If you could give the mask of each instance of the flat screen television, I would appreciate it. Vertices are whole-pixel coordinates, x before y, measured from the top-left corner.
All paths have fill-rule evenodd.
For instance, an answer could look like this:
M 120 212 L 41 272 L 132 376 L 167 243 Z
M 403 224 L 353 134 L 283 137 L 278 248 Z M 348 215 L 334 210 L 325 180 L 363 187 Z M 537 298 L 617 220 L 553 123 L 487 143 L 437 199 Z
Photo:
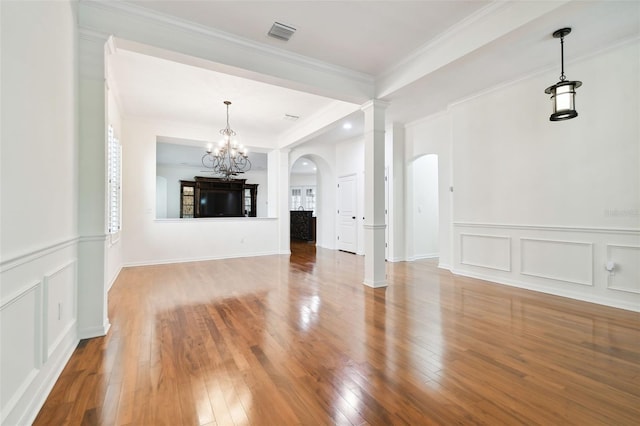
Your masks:
M 238 217 L 243 216 L 243 205 L 242 190 L 200 190 L 200 217 Z

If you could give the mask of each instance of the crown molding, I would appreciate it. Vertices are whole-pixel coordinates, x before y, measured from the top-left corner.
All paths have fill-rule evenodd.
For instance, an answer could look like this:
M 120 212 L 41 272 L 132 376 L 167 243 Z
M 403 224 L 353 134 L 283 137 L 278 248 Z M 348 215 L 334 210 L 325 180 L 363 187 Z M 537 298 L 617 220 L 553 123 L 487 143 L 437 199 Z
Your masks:
M 427 54 L 436 47 L 447 41 L 462 32 L 471 25 L 484 19 L 488 16 L 498 12 L 506 7 L 508 1 L 494 1 L 458 22 L 436 37 L 418 48 L 401 60 L 397 62 L 387 69 L 378 75 L 378 79 L 390 78 L 394 73 L 403 68 L 419 57 Z
M 318 60 L 302 55 L 290 52 L 209 27 L 188 21 L 128 3 L 103 0 L 80 0 L 80 8 L 94 8 L 137 17 L 147 21 L 179 29 L 191 33 L 196 33 L 215 40 L 234 44 L 242 48 L 260 51 L 260 52 L 294 64 L 326 72 L 373 86 L 375 80 L 374 76 Z M 80 22 L 82 29 L 82 16 Z

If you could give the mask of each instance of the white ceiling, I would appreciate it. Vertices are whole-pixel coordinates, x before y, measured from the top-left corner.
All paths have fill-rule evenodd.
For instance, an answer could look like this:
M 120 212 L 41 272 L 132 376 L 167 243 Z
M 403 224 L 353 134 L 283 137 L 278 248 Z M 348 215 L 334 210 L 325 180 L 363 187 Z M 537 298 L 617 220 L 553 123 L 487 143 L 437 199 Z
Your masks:
M 228 100 L 232 102 L 229 108 L 230 127 L 238 133 L 238 141 L 253 148 L 273 148 L 281 135 L 291 130 L 295 125 L 310 119 L 319 111 L 344 102 L 251 80 L 117 48 L 117 52 L 109 57 L 109 75 L 114 81 L 113 85 L 125 115 L 148 117 L 213 127 L 216 131 L 226 126 L 226 107 L 222 102 Z M 212 131 L 211 141 L 217 141 L 220 136 Z M 294 121 L 285 118 L 286 114 L 300 117 Z
M 489 3 L 481 0 L 464 1 L 460 0 L 400 1 L 197 1 L 186 0 L 160 1 L 138 0 L 130 3 L 188 21 L 227 32 L 240 37 L 375 76 L 386 70 L 413 51 L 434 38 L 461 20 Z M 275 21 L 294 27 L 297 31 L 288 43 L 266 36 Z
M 378 86 L 394 76 L 400 63 L 402 69 L 420 54 L 426 59 L 432 51 L 457 53 L 448 35 L 458 34 L 481 14 L 504 13 L 502 7 L 511 2 L 459 1 L 200 1 L 177 0 L 163 1 L 145 0 L 124 2 L 131 8 L 204 28 L 258 45 L 279 49 L 317 61 L 367 74 Z M 233 102 L 230 109 L 231 125 L 238 133 L 242 143 L 253 148 L 275 147 L 289 134 L 301 135 L 296 143 L 313 142 L 330 143 L 353 137 L 362 130 L 362 114 L 357 105 L 243 78 L 195 66 L 186 65 L 118 48 L 110 60 L 110 74 L 125 114 L 154 117 L 222 128 L 225 120 L 224 99 Z M 444 109 L 454 101 L 535 72 L 548 72 L 553 84 L 559 73 L 559 41 L 552 38 L 551 32 L 567 25 L 575 29 L 565 42 L 566 63 L 620 42 L 640 35 L 640 2 L 599 0 L 571 1 L 545 1 L 552 6 L 550 10 L 494 37 L 470 52 L 454 56 L 436 67 L 384 94 L 383 99 L 391 103 L 387 115 L 388 121 L 409 122 Z M 340 109 L 355 128 L 347 131 L 337 119 L 315 129 L 307 125 L 330 109 Z M 298 30 L 288 43 L 266 37 L 266 33 L 275 20 L 290 25 Z M 535 9 L 536 1 L 516 3 L 522 10 Z M 301 116 L 297 122 L 284 120 L 285 114 Z M 568 67 L 567 76 L 579 80 Z M 312 129 L 304 135 L 301 129 Z M 218 137 L 213 131 L 212 140 Z

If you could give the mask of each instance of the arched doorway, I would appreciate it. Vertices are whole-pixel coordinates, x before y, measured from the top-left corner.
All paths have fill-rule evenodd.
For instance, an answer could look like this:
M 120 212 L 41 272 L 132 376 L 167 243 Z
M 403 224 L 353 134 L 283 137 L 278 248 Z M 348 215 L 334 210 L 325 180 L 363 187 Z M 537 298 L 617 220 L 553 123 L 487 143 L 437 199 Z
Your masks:
M 317 205 L 318 197 L 317 166 L 313 160 L 303 155 L 293 163 L 290 173 L 289 186 L 290 230 L 291 246 L 293 250 L 299 243 L 305 243 L 315 245 L 317 240 Z

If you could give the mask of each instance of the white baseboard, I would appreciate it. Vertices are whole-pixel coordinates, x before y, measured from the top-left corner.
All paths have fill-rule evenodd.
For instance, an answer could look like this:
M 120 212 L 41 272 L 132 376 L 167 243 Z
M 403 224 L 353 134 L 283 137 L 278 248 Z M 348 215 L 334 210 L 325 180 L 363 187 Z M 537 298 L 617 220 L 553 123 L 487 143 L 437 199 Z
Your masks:
M 438 266 L 438 268 L 443 269 L 450 271 L 452 270 L 451 266 L 449 264 L 445 263 L 439 263 Z
M 112 324 L 108 323 L 102 326 L 86 328 L 78 331 L 78 336 L 80 340 L 92 338 L 105 336 L 108 332 Z
M 34 378 L 30 384 L 14 406 L 11 412 L 7 414 L 2 424 L 13 425 L 28 425 L 32 424 L 39 412 L 61 373 L 77 347 L 79 341 L 75 327 L 70 329 L 69 333 L 61 340 L 58 347 L 52 353 L 43 367 Z
M 121 264 L 117 271 L 113 276 L 113 277 L 108 284 L 107 289 L 107 291 L 109 291 L 117 279 L 119 275 L 123 268 L 123 267 Z
M 450 271 L 456 275 L 473 278 L 508 286 L 526 289 L 538 292 L 572 299 L 612 307 L 636 312 L 640 312 L 640 306 L 633 303 L 627 303 L 612 299 L 591 294 L 586 294 L 573 291 L 556 288 L 552 288 L 516 280 L 505 280 L 498 277 L 468 271 L 454 270 Z
M 189 258 L 176 258 L 172 259 L 148 260 L 132 262 L 127 262 L 122 265 L 126 267 L 149 266 L 166 264 L 185 263 L 193 262 L 239 258 L 254 257 L 283 254 L 279 251 L 269 251 L 267 252 L 263 252 L 245 253 L 236 255 L 224 256 L 209 256 Z

